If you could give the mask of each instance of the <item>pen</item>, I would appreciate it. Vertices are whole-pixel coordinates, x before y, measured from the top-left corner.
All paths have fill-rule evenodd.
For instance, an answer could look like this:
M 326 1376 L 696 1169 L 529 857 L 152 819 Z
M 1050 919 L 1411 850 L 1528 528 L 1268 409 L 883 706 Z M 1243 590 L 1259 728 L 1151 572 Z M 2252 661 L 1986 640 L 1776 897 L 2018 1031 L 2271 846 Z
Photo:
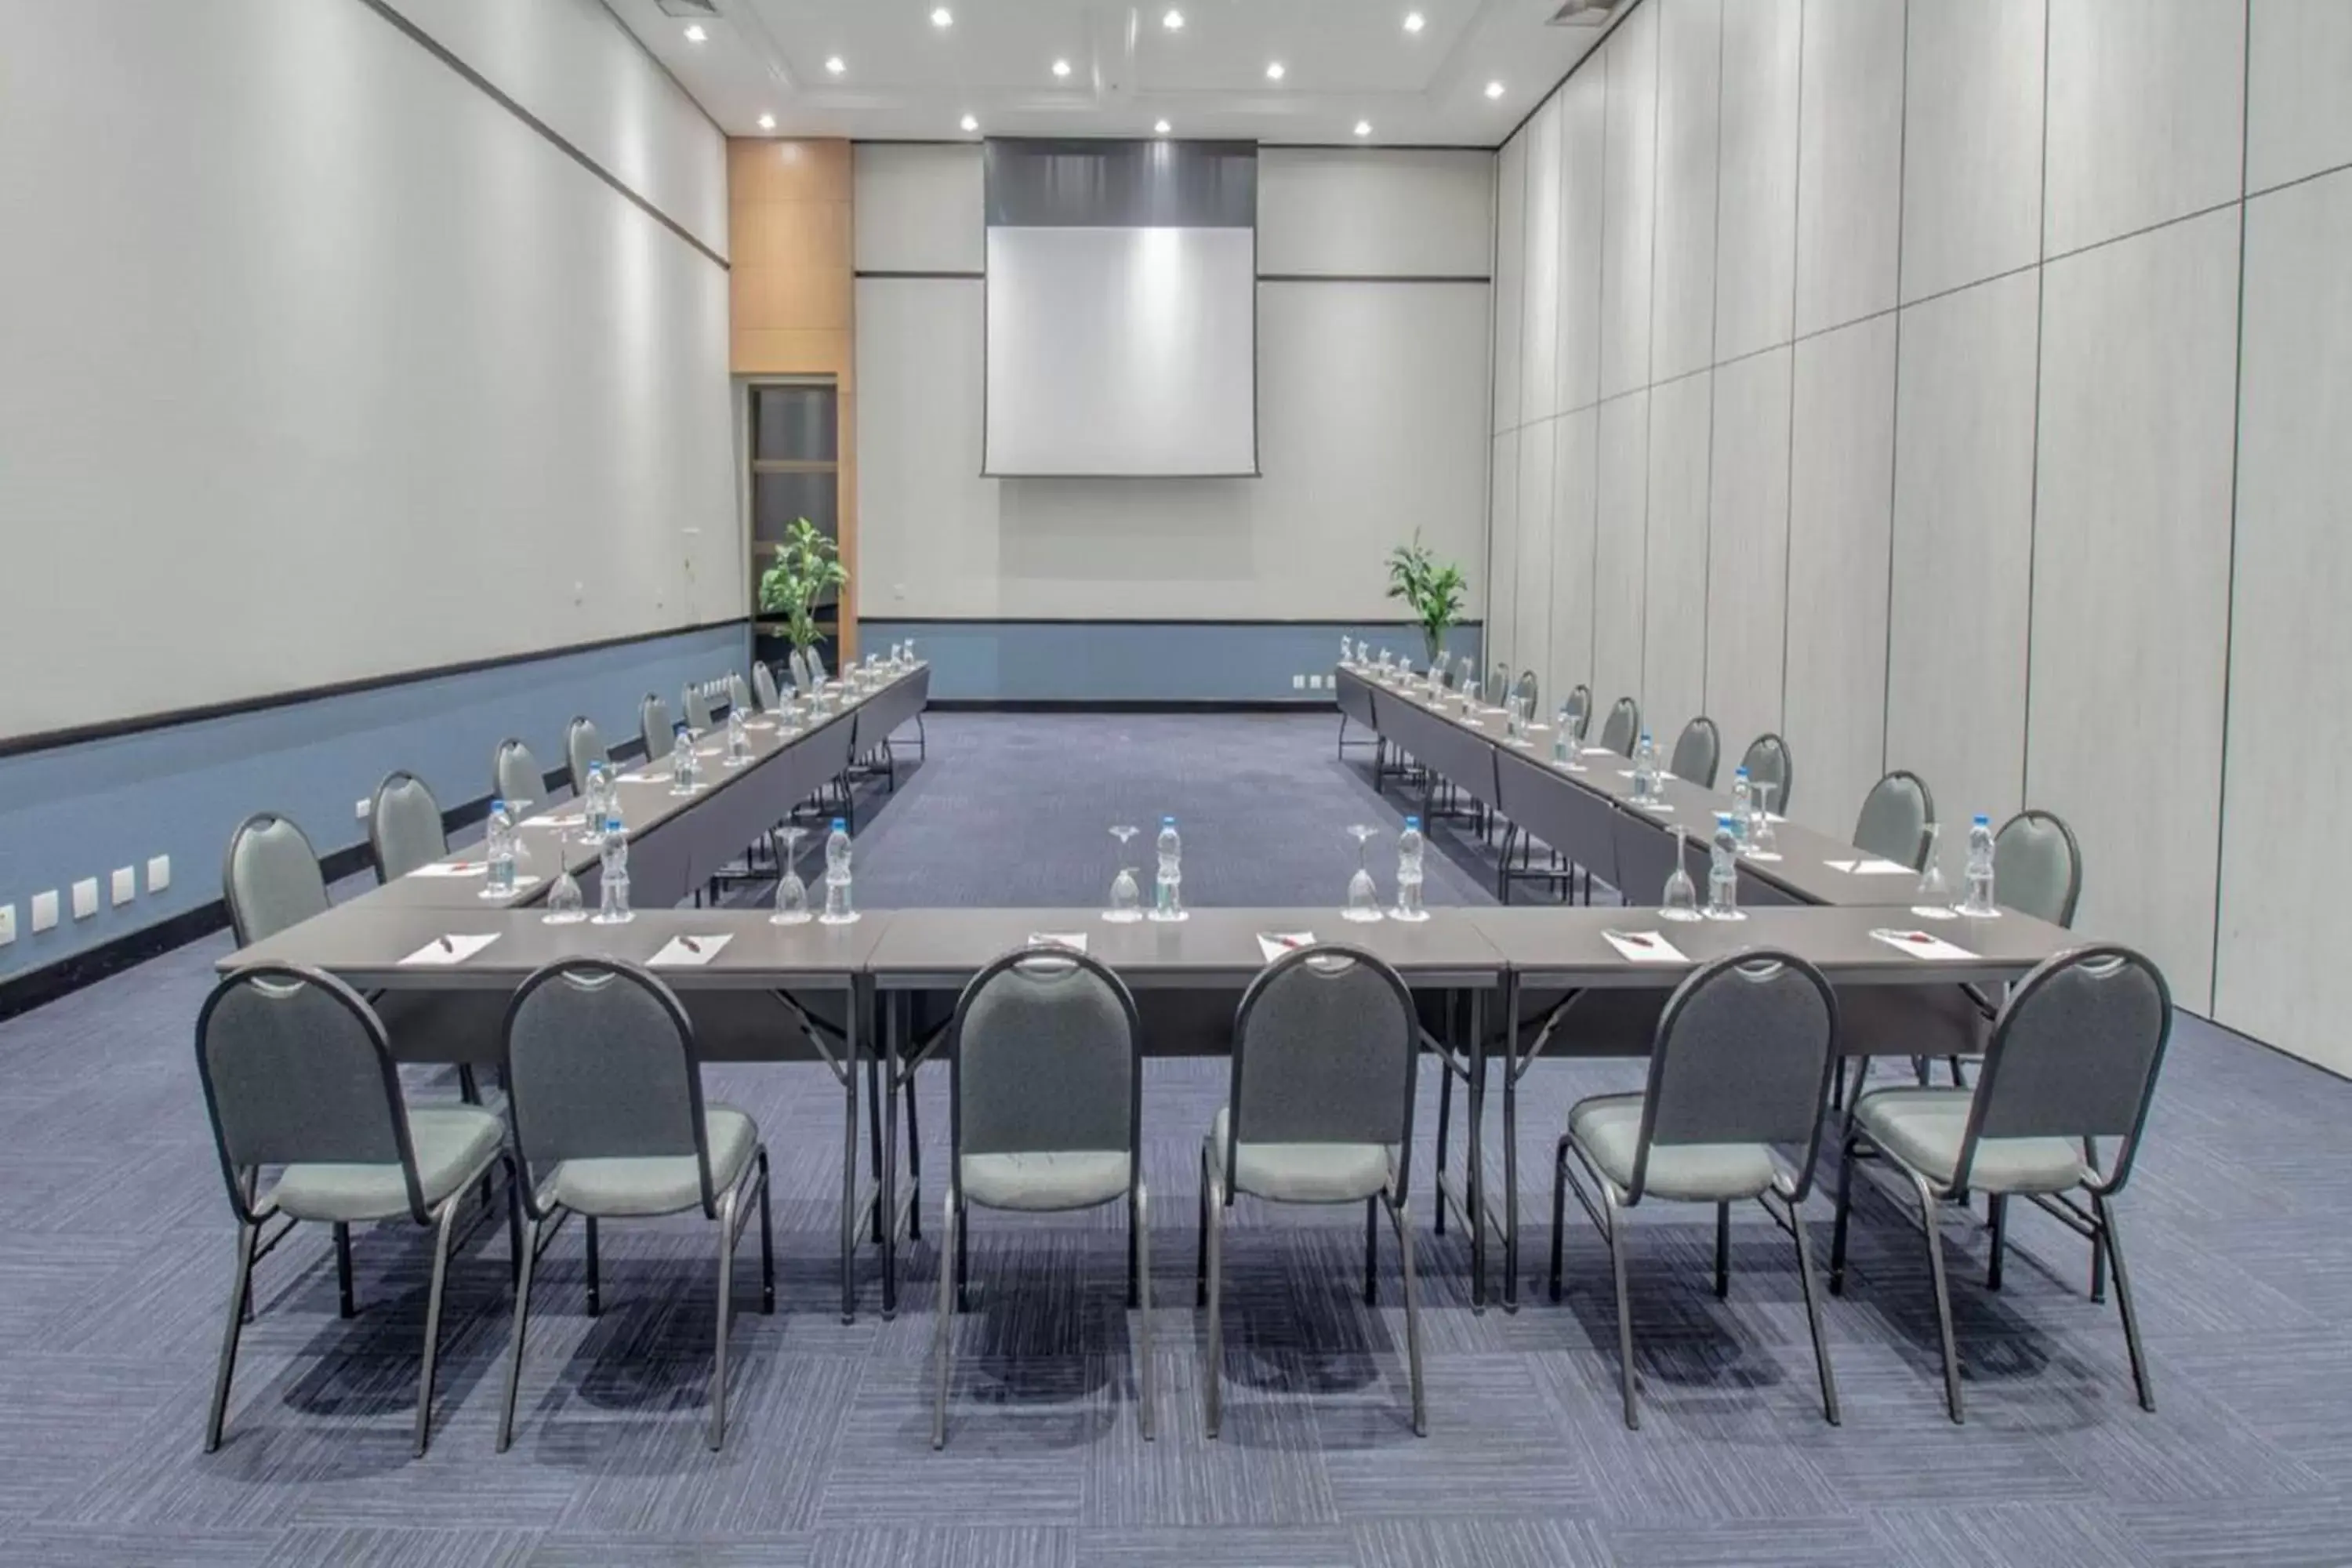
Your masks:
M 444 951 L 455 953 L 456 950 L 453 942 L 448 936 L 445 935 L 439 938 L 440 946 Z
M 698 943 L 690 936 L 683 936 L 679 939 L 687 951 L 698 954 L 703 951 Z

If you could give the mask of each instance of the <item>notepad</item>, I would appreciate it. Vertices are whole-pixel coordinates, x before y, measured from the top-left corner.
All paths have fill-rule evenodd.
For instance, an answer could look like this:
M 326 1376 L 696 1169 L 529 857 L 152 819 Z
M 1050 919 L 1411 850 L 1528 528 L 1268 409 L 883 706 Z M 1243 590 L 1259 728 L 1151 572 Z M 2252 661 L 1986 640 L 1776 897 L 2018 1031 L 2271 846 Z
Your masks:
M 649 968 L 699 967 L 705 965 L 731 941 L 731 933 L 682 935 L 675 937 L 647 961 Z
M 1583 747 L 1580 754 L 1591 756 L 1619 755 L 1612 747 L 1595 745 Z
M 584 813 L 574 812 L 570 814 L 541 816 L 528 819 L 524 826 L 562 829 L 583 826 L 585 821 Z
M 437 861 L 416 868 L 406 875 L 423 878 L 456 878 L 480 877 L 486 873 L 487 863 L 479 860 Z
M 647 769 L 624 775 L 625 782 L 639 784 L 662 783 L 670 777 L 670 769 L 664 767 L 656 769 Z
M 436 940 L 399 961 L 401 966 L 451 966 L 464 962 L 499 940 L 499 932 L 482 934 L 451 934 Z
M 1310 931 L 1295 932 L 1258 933 L 1256 938 L 1265 963 L 1272 963 L 1290 952 L 1314 945 L 1316 938 Z
M 1655 775 L 1662 781 L 1675 781 L 1676 775 L 1662 770 Z M 1636 776 L 1634 770 L 1623 769 L 1618 771 L 1618 776 L 1630 780 Z
M 1926 931 L 1886 929 L 1871 930 L 1870 936 L 1915 958 L 1931 961 L 1970 960 L 1978 955 Z
M 1602 932 L 1604 939 L 1628 962 L 1661 963 L 1688 963 L 1688 958 L 1660 932 L 1609 930 Z
M 1828 868 L 1843 873 L 1858 875 L 1917 875 L 1916 868 L 1881 858 L 1864 858 L 1858 860 L 1832 860 L 1823 862 Z
M 1059 948 L 1083 954 L 1087 952 L 1087 938 L 1085 932 L 1030 932 L 1027 938 L 1027 945 L 1032 948 Z
M 1762 863 L 1772 863 L 1780 861 L 1784 857 L 1777 851 L 1761 851 L 1750 849 L 1743 849 L 1740 853 L 1741 858 Z

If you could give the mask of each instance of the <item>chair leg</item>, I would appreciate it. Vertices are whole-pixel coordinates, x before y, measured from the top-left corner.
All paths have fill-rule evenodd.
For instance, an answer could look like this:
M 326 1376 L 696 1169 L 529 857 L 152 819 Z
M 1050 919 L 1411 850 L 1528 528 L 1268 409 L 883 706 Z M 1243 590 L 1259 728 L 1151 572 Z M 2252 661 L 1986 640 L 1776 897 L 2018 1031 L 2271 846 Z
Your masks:
M 710 1421 L 709 1446 L 714 1453 L 722 1449 L 725 1433 L 728 1384 L 728 1357 L 731 1309 L 732 1265 L 736 1235 L 734 1219 L 741 1196 L 740 1189 L 731 1189 L 719 1203 L 718 1216 L 719 1243 L 714 1364 L 709 1401 Z
M 2102 1303 L 2106 1300 L 2107 1268 L 2107 1251 L 2102 1245 L 2095 1240 L 2092 1247 L 2092 1268 L 2090 1287 L 2090 1300 L 2095 1303 Z M 2095 1169 L 2098 1168 L 2097 1146 L 2095 1139 L 2084 1138 L 2084 1142 L 2085 1163 Z
M 477 1105 L 481 1103 L 478 1085 L 474 1068 L 469 1064 L 460 1064 L 457 1069 L 461 1100 L 465 1104 Z
M 347 1222 L 337 1222 L 332 1226 L 337 1268 L 340 1300 L 339 1311 L 341 1318 L 348 1320 L 357 1315 L 353 1282 L 353 1268 L 350 1227 Z
M 943 1447 L 946 1433 L 946 1408 L 950 1383 L 952 1322 L 957 1306 L 958 1270 L 949 1266 L 947 1254 L 950 1248 L 961 1250 L 961 1228 L 953 1190 L 947 1193 L 943 1205 L 942 1258 L 940 1271 L 939 1301 L 934 1336 L 935 1382 L 934 1418 L 931 1441 L 934 1450 Z
M 770 1162 L 767 1148 L 762 1143 L 756 1152 L 758 1170 L 762 1276 L 762 1310 L 764 1314 L 772 1315 L 775 1309 L 775 1295 L 771 1193 Z
M 259 1228 L 257 1224 L 240 1224 L 236 1245 L 236 1261 L 223 1342 L 208 1417 L 205 1447 L 206 1453 L 215 1452 L 220 1446 L 232 1376 L 255 1261 Z
M 1567 1140 L 1564 1136 L 1556 1146 L 1554 1158 L 1549 1257 L 1549 1297 L 1554 1303 L 1559 1302 L 1562 1291 L 1563 1223 L 1566 1179 Z
M 428 1295 L 415 1425 L 415 1453 L 421 1458 L 426 1453 L 429 1435 L 431 1407 L 437 1362 L 438 1340 L 449 1254 L 456 1216 L 463 1196 L 462 1192 L 445 1198 L 439 1214 Z
M 1841 1415 L 1830 1357 L 1825 1342 L 1810 1246 L 1801 1211 L 1791 1202 L 1790 1215 L 1790 1228 L 1796 1249 L 1800 1277 L 1821 1386 L 1825 1418 L 1832 1426 L 1841 1424 Z
M 526 1263 L 520 1165 L 511 1154 L 501 1152 L 500 1160 L 505 1168 L 508 1191 L 508 1217 L 510 1254 L 510 1288 L 520 1289 Z
M 1198 1228 L 1196 1267 L 1196 1308 L 1206 1308 L 1208 1297 L 1207 1272 L 1210 1228 L 1209 1178 L 1207 1148 L 1204 1142 L 1201 1157 L 1198 1198 Z
M 2155 1411 L 2150 1378 L 2139 1334 L 2125 1262 L 2111 1205 L 2106 1199 L 2095 1195 L 2093 1201 L 2097 1228 L 2113 1269 L 2114 1290 L 2126 1335 L 2127 1349 L 2139 1402 L 2144 1411 Z
M 1222 1328 L 1223 1218 L 1224 1205 L 1220 1184 L 1212 1179 L 1208 1189 L 1209 1215 L 1206 1273 L 1207 1318 L 1206 1361 L 1203 1375 L 1206 1436 L 1213 1440 L 1219 1436 L 1222 1412 Z
M 1366 1235 L 1364 1302 L 1367 1307 L 1377 1306 L 1377 1282 L 1378 1198 L 1366 1199 Z
M 599 1223 L 594 1216 L 583 1216 L 585 1235 L 587 1309 L 590 1318 L 601 1315 L 601 1300 L 599 1258 Z
M 1139 1181 L 1134 1189 L 1129 1225 L 1137 1259 L 1137 1352 L 1139 1361 L 1139 1416 L 1141 1434 L 1147 1442 L 1155 1439 L 1156 1373 L 1151 1337 L 1151 1299 L 1148 1201 L 1145 1186 Z
M 1990 1255 L 1986 1275 L 1986 1289 L 1997 1292 L 2001 1289 L 2003 1258 L 2005 1250 L 2007 1203 L 2005 1195 L 1999 1194 L 1987 1194 L 1990 1231 Z
M 1451 1068 L 1442 1067 L 1440 1076 L 1440 1097 L 1436 1134 L 1434 1168 L 1441 1183 L 1446 1179 L 1454 1078 Z M 1433 1233 L 1443 1237 L 1446 1226 L 1446 1205 L 1442 1189 L 1437 1189 L 1433 1203 Z
M 1629 1430 L 1639 1428 L 1639 1420 L 1629 1296 L 1618 1201 L 1612 1189 L 1604 1182 L 1597 1184 L 1601 1189 L 1616 1299 L 1624 1421 Z
M 909 1196 L 908 1205 L 908 1235 L 909 1242 L 919 1242 L 921 1238 L 919 1217 L 921 1203 L 921 1167 L 916 1088 L 911 1068 L 904 1096 L 906 1129 L 905 1148 Z
M 1715 1267 L 1715 1292 L 1718 1299 L 1727 1299 L 1729 1270 L 1730 1213 L 1728 1202 L 1719 1202 L 1717 1205 Z
M 1406 1317 L 1408 1361 L 1412 1425 L 1416 1436 L 1426 1437 L 1427 1426 L 1414 1241 L 1411 1232 L 1408 1204 L 1398 1202 L 1393 1206 L 1398 1237 Z
M 954 1307 L 958 1312 L 969 1310 L 968 1287 L 969 1274 L 969 1211 L 959 1202 L 956 1208 L 956 1219 L 953 1227 L 954 1282 Z
M 1853 1173 L 1856 1161 L 1856 1141 L 1849 1135 L 1841 1143 L 1840 1171 L 1834 1214 L 1832 1254 L 1829 1276 L 1829 1290 L 1833 1295 L 1843 1295 L 1849 1223 L 1852 1205 Z
M 1937 1194 L 1925 1179 L 1914 1174 L 1913 1182 L 1921 1203 L 1924 1237 L 1928 1254 L 1939 1329 L 1948 1413 L 1953 1423 L 1959 1424 L 1964 1418 L 1958 1355 L 1938 1219 Z
M 520 1369 L 523 1362 L 531 1289 L 543 1221 L 532 1222 L 517 1294 L 509 1369 L 507 1373 L 497 1448 L 501 1454 L 510 1447 Z

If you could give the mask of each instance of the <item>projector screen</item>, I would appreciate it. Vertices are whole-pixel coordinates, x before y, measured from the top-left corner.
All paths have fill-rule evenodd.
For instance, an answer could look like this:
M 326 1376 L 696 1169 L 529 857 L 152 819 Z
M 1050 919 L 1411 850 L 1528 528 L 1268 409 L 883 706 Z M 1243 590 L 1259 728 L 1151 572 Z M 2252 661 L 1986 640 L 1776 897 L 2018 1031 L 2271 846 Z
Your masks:
M 1255 477 L 1256 473 L 1255 150 L 1216 143 L 996 142 L 988 144 L 983 474 L 994 477 Z

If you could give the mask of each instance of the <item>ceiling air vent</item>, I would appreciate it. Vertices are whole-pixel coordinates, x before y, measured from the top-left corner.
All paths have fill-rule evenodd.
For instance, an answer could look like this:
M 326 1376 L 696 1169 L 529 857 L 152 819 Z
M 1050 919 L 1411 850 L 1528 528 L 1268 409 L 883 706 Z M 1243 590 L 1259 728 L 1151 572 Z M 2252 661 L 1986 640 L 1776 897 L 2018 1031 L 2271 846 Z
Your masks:
M 1604 25 L 1610 20 L 1615 0 L 1566 0 L 1550 20 L 1549 25 L 1579 27 L 1597 27 Z
M 718 19 L 719 14 L 715 0 L 656 0 L 659 10 L 671 17 L 703 19 Z

